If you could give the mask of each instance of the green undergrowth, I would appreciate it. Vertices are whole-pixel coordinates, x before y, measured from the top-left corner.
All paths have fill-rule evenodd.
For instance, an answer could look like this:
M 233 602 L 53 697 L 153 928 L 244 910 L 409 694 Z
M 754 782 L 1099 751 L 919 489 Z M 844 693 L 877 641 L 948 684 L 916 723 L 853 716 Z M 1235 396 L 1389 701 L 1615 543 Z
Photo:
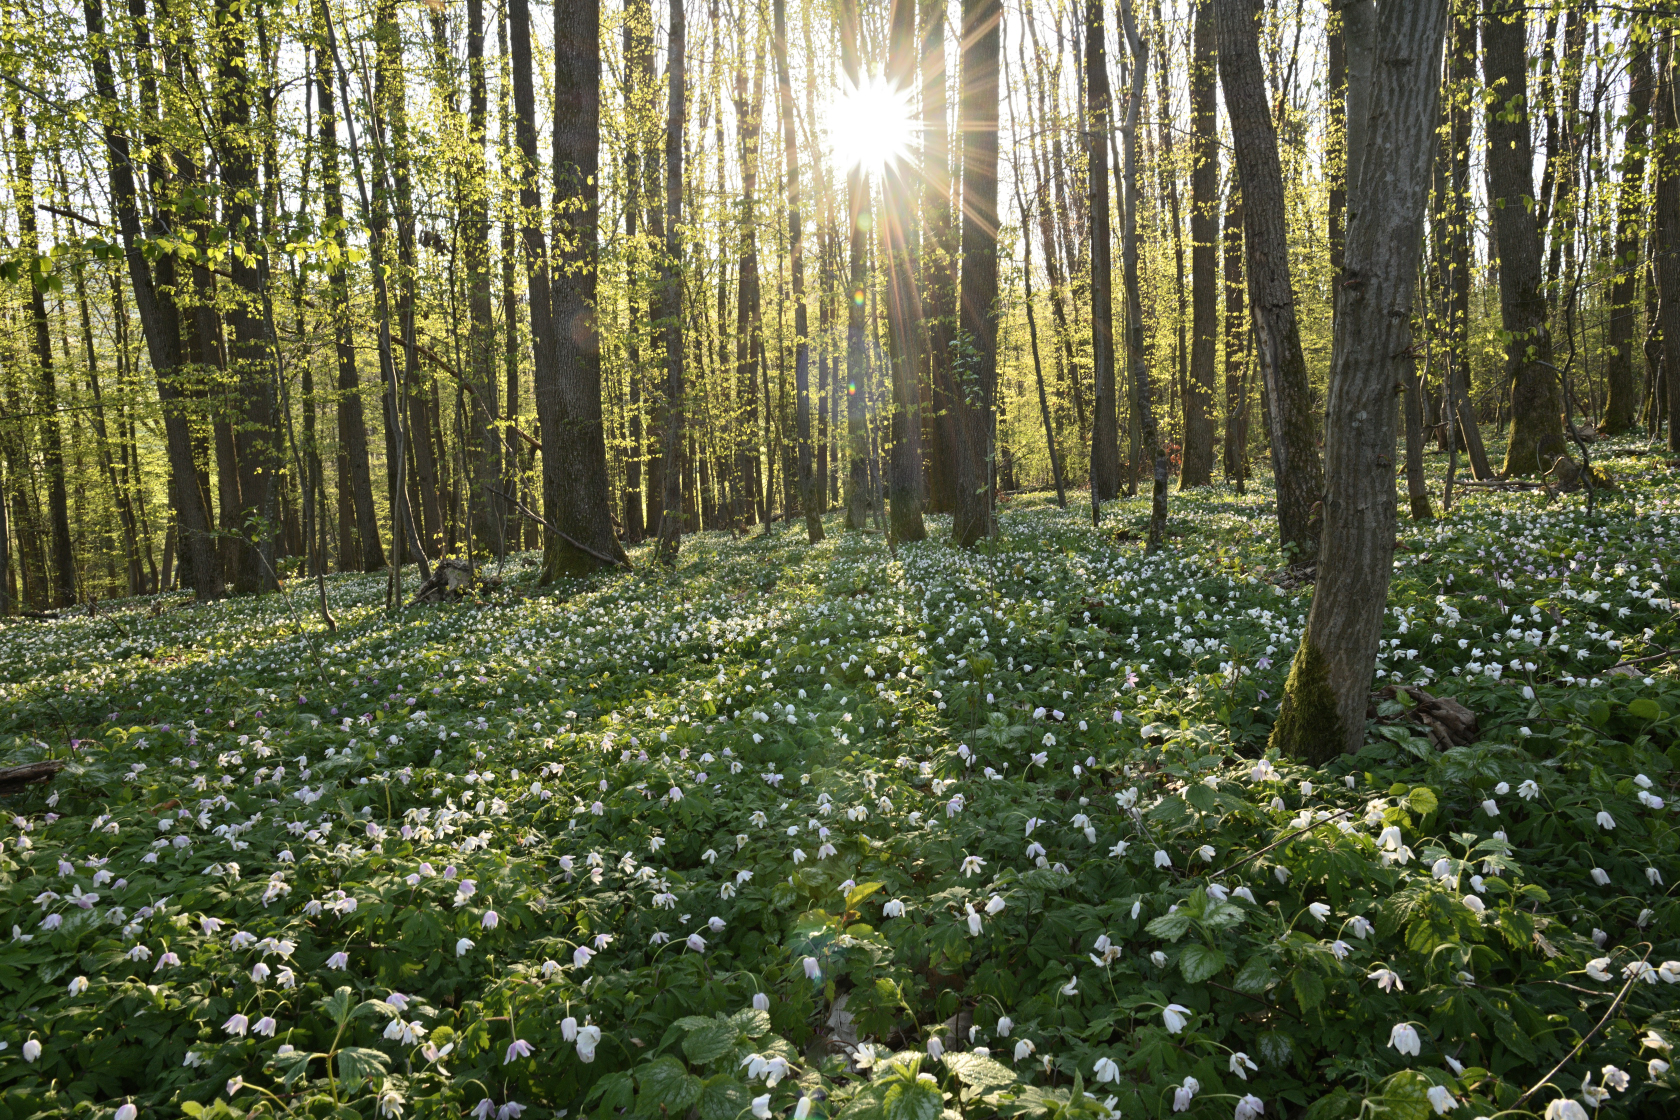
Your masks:
M 1667 1115 L 1680 1106 L 1670 1048 L 1680 1033 L 1680 910 L 1673 810 L 1680 692 L 1670 672 L 1680 511 L 1668 461 L 1622 449 L 1607 456 L 1621 489 L 1587 514 L 1582 495 L 1471 494 L 1445 519 L 1402 526 L 1378 675 L 1458 699 L 1479 718 L 1473 742 L 1438 750 L 1403 697 L 1380 705 L 1362 753 L 1307 768 L 1266 749 L 1311 592 L 1280 587 L 1266 492 L 1175 494 L 1167 548 L 1145 558 L 1138 542 L 1147 499 L 1109 508 L 1102 528 L 1031 498 L 1006 503 L 999 539 L 959 553 L 933 517 L 929 542 L 897 548 L 839 529 L 815 549 L 784 527 L 768 538 L 689 537 L 674 573 L 631 550 L 639 570 L 543 589 L 516 559 L 485 598 L 384 614 L 379 577 L 329 577 L 337 634 L 321 631 L 305 579 L 282 595 L 195 607 L 178 596 L 0 629 L 0 747 L 9 762 L 63 760 L 53 781 L 6 798 L 0 880 L 10 932 L 0 943 L 0 1118 L 239 1115 L 556 1117 L 801 1115 L 930 1120 L 943 1116 L 1296 1116 L 1539 1114 L 1565 1096 L 1613 1115 Z

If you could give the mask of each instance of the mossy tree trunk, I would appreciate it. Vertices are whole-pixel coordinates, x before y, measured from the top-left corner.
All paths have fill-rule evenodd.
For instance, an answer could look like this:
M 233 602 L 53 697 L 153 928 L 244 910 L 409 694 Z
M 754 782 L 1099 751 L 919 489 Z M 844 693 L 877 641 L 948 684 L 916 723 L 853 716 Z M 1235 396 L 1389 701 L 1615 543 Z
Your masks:
M 1343 280 L 1339 286 L 1327 416 L 1325 517 L 1315 593 L 1301 647 L 1297 653 L 1271 742 L 1285 753 L 1316 763 L 1359 748 L 1363 741 L 1366 706 L 1381 635 L 1392 562 L 1397 510 L 1394 457 L 1401 387 L 1413 377 L 1411 319 L 1431 171 L 1447 0 L 1385 0 L 1379 11 L 1361 158 L 1349 167 L 1349 203 Z

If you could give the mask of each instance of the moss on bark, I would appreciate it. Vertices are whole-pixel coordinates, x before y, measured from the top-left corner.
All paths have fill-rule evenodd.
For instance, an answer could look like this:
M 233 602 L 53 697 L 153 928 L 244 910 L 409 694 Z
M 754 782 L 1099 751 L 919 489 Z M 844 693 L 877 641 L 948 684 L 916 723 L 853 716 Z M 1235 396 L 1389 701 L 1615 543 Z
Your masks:
M 1314 765 L 1321 765 L 1341 754 L 1345 737 L 1336 697 L 1329 683 L 1327 662 L 1322 652 L 1305 636 L 1293 659 L 1278 718 L 1268 742 L 1284 755 Z

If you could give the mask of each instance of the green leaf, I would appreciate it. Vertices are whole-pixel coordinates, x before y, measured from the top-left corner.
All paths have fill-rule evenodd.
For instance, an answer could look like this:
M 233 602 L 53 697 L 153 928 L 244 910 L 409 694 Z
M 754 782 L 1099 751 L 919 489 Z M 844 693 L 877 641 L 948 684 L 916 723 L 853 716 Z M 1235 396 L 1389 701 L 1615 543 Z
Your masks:
M 680 1061 L 668 1054 L 636 1070 L 636 1078 L 640 1092 L 637 1111 L 657 1115 L 661 1106 L 668 1114 L 678 1115 L 690 1108 L 700 1099 L 703 1089 L 702 1080 L 688 1073 Z
M 1409 793 L 1406 799 L 1410 808 L 1421 816 L 1427 816 L 1435 812 L 1438 807 L 1438 799 L 1434 792 L 1425 786 L 1418 786 Z
M 634 1085 L 630 1072 L 617 1072 L 609 1074 L 597 1081 L 585 1099 L 586 1106 L 599 1098 L 604 1114 L 613 1115 L 632 1106 Z
M 337 989 L 333 994 L 322 999 L 319 1004 L 337 1026 L 343 1027 L 348 1021 L 353 1004 L 353 993 L 349 987 L 345 986 Z
M 1187 982 L 1195 984 L 1204 982 L 1224 969 L 1227 963 L 1227 958 L 1225 952 L 1197 943 L 1190 943 L 1182 952 L 1179 963 L 1182 974 Z
M 1646 720 L 1657 720 L 1661 714 L 1661 709 L 1655 701 L 1647 697 L 1639 697 L 1628 703 L 1627 708 L 1628 714 L 1634 718 Z
M 1432 1082 L 1423 1074 L 1414 1070 L 1405 1070 L 1392 1075 L 1380 1084 L 1374 1098 L 1367 1098 L 1366 1103 L 1373 1106 L 1373 1113 L 1384 1120 L 1429 1120 L 1433 1112 L 1427 1094 Z
M 1173 941 L 1179 940 L 1190 928 L 1191 916 L 1182 909 L 1157 918 L 1148 923 L 1145 930 L 1151 935 Z
M 883 1110 L 886 1120 L 939 1120 L 943 1109 L 943 1096 L 937 1086 L 917 1078 L 897 1080 L 890 1086 L 885 1097 Z
M 861 902 L 872 894 L 882 889 L 883 883 L 875 881 L 858 884 L 848 891 L 846 897 L 846 909 L 856 909 Z
M 350 1046 L 340 1049 L 337 1053 L 338 1074 L 341 1081 L 349 1085 L 359 1085 L 363 1080 L 383 1077 L 388 1068 L 389 1058 L 383 1052 L 367 1048 Z
M 747 1008 L 730 1017 L 729 1022 L 736 1030 L 750 1038 L 756 1038 L 771 1032 L 772 1026 L 768 1012 L 752 1008 Z
M 1016 1079 L 1015 1072 L 993 1059 L 967 1052 L 954 1052 L 943 1055 L 945 1064 L 966 1085 L 986 1090 L 994 1089 L 1013 1084 Z
M 282 1083 L 288 1087 L 306 1074 L 310 1059 L 315 1055 L 306 1050 L 294 1050 L 289 1053 L 276 1055 L 270 1060 L 275 1068 L 279 1070 Z
M 706 1065 L 733 1051 L 739 1036 L 735 1027 L 727 1021 L 712 1020 L 708 1023 L 689 1032 L 683 1040 L 683 1050 L 689 1061 L 697 1065 Z
M 1292 987 L 1298 1003 L 1303 1011 L 1310 1011 L 1324 1001 L 1326 991 L 1322 978 L 1316 974 L 1303 969 L 1297 969 L 1291 976 Z
M 737 1120 L 751 1105 L 751 1089 L 726 1074 L 718 1074 L 704 1081 L 698 1105 L 701 1120 Z
M 1266 953 L 1258 953 L 1247 960 L 1236 974 L 1233 985 L 1238 991 L 1250 994 L 1261 994 L 1277 982 L 1278 977 Z

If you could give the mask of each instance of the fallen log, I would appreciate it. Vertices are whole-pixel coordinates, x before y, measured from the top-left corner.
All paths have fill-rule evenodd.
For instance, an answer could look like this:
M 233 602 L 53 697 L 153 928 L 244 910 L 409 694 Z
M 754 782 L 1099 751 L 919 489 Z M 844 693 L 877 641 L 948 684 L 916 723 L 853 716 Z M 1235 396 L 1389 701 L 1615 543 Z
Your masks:
M 67 765 L 63 760 L 44 760 L 17 766 L 0 768 L 0 796 L 16 793 L 30 785 L 47 782 Z

